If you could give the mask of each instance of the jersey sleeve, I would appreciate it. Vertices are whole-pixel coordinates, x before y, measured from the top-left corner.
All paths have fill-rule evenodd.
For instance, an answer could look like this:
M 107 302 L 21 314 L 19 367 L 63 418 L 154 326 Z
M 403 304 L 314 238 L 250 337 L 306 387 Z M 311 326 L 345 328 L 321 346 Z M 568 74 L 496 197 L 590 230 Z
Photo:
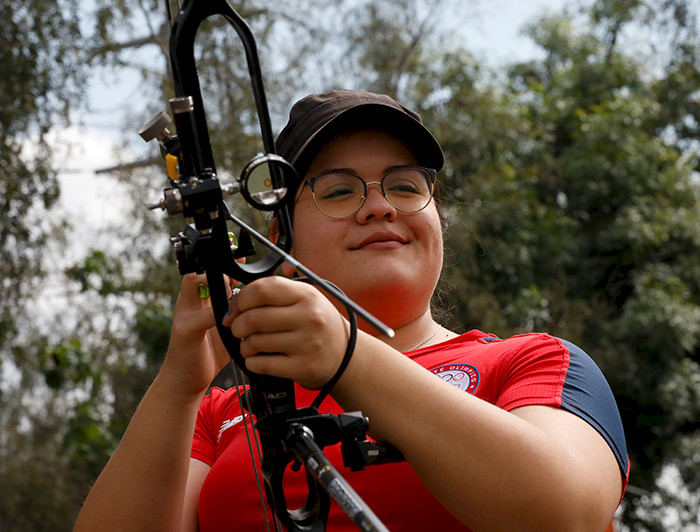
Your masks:
M 628 475 L 627 448 L 622 423 L 614 397 L 609 385 L 595 362 L 580 348 L 569 342 L 547 336 L 539 336 L 524 342 L 512 354 L 508 362 L 501 368 L 503 372 L 497 405 L 506 410 L 529 405 L 545 405 L 563 409 L 583 419 L 599 432 L 608 444 L 616 458 L 625 479 Z
M 623 472 L 627 477 L 629 464 L 625 436 L 619 412 L 611 388 L 596 364 L 585 352 L 570 342 L 562 341 L 570 354 L 570 362 L 562 394 L 562 408 L 588 421 L 605 439 L 612 449 Z
M 562 393 L 567 374 L 569 363 L 568 352 L 558 339 L 543 335 L 524 335 L 519 337 L 513 337 L 508 341 L 517 342 L 504 361 L 499 369 L 499 387 L 496 405 L 506 410 L 511 410 L 520 406 L 539 405 L 561 407 Z
M 220 409 L 220 405 L 224 391 L 218 388 L 212 388 L 209 394 L 204 397 L 200 405 L 196 420 L 191 453 L 191 457 L 199 460 L 212 467 L 216 459 L 217 433 L 217 427 L 220 416 L 218 413 Z

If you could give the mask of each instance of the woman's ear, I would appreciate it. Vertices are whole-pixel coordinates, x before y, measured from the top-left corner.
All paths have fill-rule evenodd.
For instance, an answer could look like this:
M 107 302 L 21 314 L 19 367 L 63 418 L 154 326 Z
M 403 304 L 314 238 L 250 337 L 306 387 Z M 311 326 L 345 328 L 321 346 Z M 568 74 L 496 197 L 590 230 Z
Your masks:
M 272 243 L 277 244 L 279 237 L 279 224 L 276 218 L 272 218 L 270 222 L 269 231 L 269 239 Z M 296 274 L 296 269 L 292 267 L 289 263 L 283 261 L 282 268 L 282 273 L 286 276 L 290 277 Z

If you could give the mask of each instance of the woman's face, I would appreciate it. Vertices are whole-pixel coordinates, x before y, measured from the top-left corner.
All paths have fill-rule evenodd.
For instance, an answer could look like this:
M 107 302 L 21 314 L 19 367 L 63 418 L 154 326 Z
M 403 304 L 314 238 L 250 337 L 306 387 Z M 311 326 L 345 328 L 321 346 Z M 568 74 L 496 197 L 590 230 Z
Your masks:
M 443 253 L 440 220 L 433 200 L 425 209 L 416 213 L 403 213 L 395 209 L 382 195 L 379 185 L 369 185 L 366 201 L 357 213 L 345 219 L 331 219 L 322 214 L 315 205 L 310 188 L 305 186 L 298 196 L 294 212 L 294 242 L 292 253 L 301 262 L 317 274 L 339 286 L 350 298 L 392 327 L 406 325 L 428 311 L 431 297 L 441 270 Z M 417 160 L 406 144 L 388 133 L 378 130 L 361 130 L 340 135 L 332 139 L 320 150 L 307 172 L 306 178 L 334 169 L 353 172 L 368 182 L 378 182 L 392 167 L 417 164 Z

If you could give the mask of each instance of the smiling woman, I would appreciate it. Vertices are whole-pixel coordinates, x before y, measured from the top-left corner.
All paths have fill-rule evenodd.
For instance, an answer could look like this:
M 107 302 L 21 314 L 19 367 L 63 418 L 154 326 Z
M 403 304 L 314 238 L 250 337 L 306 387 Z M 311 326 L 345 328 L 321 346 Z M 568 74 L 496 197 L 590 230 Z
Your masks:
M 435 328 L 426 312 L 440 273 L 443 255 L 440 222 L 434 203 L 429 206 L 432 186 L 425 185 L 427 199 L 422 199 L 411 214 L 403 214 L 383 195 L 381 187 L 371 184 L 356 207 L 342 218 L 329 220 L 316 201 L 311 187 L 303 187 L 296 200 L 294 225 L 295 241 L 293 252 L 295 257 L 318 274 L 341 287 L 350 298 L 377 316 L 382 316 L 385 323 L 397 331 L 396 346 L 407 349 L 415 338 L 401 339 L 401 328 L 422 317 L 429 329 Z M 414 168 L 418 161 L 405 142 L 384 131 L 373 129 L 355 131 L 334 136 L 320 150 L 306 173 L 311 176 L 323 176 L 344 169 L 376 184 L 399 169 Z M 426 180 L 428 176 L 419 172 L 419 178 Z
M 321 412 L 362 411 L 370 420 L 371 436 L 399 448 L 407 461 L 356 472 L 344 468 L 338 447 L 327 448 L 329 458 L 390 530 L 547 530 L 582 531 L 603 530 L 611 521 L 627 480 L 626 448 L 620 419 L 610 388 L 593 361 L 574 344 L 540 333 L 501 339 L 474 329 L 460 335 L 441 326 L 430 312 L 430 301 L 442 267 L 443 242 L 440 214 L 433 195 L 444 155 L 418 115 L 387 96 L 355 91 L 334 91 L 308 97 L 293 105 L 289 122 L 276 141 L 279 152 L 295 166 L 301 178 L 295 185 L 293 257 L 318 274 L 339 286 L 349 297 L 396 330 L 393 338 L 377 337 L 368 326 L 361 324 L 353 357 L 322 407 Z M 163 367 L 139 407 L 123 439 L 87 499 L 75 528 L 87 530 L 265 530 L 266 517 L 259 504 L 237 390 L 206 389 L 228 358 L 215 332 L 209 299 L 200 299 L 196 284 L 203 278 L 191 274 L 184 278 L 175 311 L 171 340 Z M 232 299 L 224 323 L 240 341 L 240 351 L 250 371 L 295 380 L 299 407 L 312 403 L 316 392 L 333 378 L 343 361 L 349 332 L 348 316 L 316 288 L 294 280 L 294 268 L 285 264 L 282 276 L 264 277 L 244 286 Z M 303 476 L 290 474 L 285 486 L 290 507 L 302 502 L 307 483 Z M 329 530 L 356 529 L 335 504 L 330 507 Z

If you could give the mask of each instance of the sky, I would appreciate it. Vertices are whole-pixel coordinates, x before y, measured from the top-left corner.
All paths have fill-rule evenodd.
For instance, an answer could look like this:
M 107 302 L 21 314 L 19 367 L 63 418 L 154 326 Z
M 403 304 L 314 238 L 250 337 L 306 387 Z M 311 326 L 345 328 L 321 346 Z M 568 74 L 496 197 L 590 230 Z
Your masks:
M 120 78 L 95 76 L 89 82 L 87 108 L 91 110 L 76 117 L 80 126 L 56 132 L 56 143 L 61 170 L 62 197 L 58 209 L 69 213 L 75 223 L 73 233 L 74 250 L 65 257 L 68 262 L 89 248 L 102 246 L 109 237 L 109 224 L 121 223 L 120 198 L 123 192 L 113 178 L 107 175 L 95 174 L 95 170 L 116 164 L 114 152 L 123 139 L 123 114 L 140 95 L 141 89 L 136 82 L 136 76 L 127 73 Z M 464 37 L 464 44 L 479 57 L 487 58 L 491 65 L 537 56 L 537 48 L 520 34 L 522 26 L 537 16 L 560 10 L 567 0 L 481 0 L 478 4 L 477 17 L 458 32 Z M 143 198 L 147 203 L 159 200 L 161 184 L 154 183 L 152 198 Z M 145 122 L 152 117 L 143 117 Z
M 535 56 L 538 52 L 534 44 L 520 34 L 523 26 L 531 21 L 536 17 L 561 11 L 568 2 L 564 0 L 486 0 L 481 3 L 479 19 L 475 21 L 475 28 L 465 32 L 465 38 L 468 48 L 478 55 L 490 56 L 494 63 L 524 59 Z

